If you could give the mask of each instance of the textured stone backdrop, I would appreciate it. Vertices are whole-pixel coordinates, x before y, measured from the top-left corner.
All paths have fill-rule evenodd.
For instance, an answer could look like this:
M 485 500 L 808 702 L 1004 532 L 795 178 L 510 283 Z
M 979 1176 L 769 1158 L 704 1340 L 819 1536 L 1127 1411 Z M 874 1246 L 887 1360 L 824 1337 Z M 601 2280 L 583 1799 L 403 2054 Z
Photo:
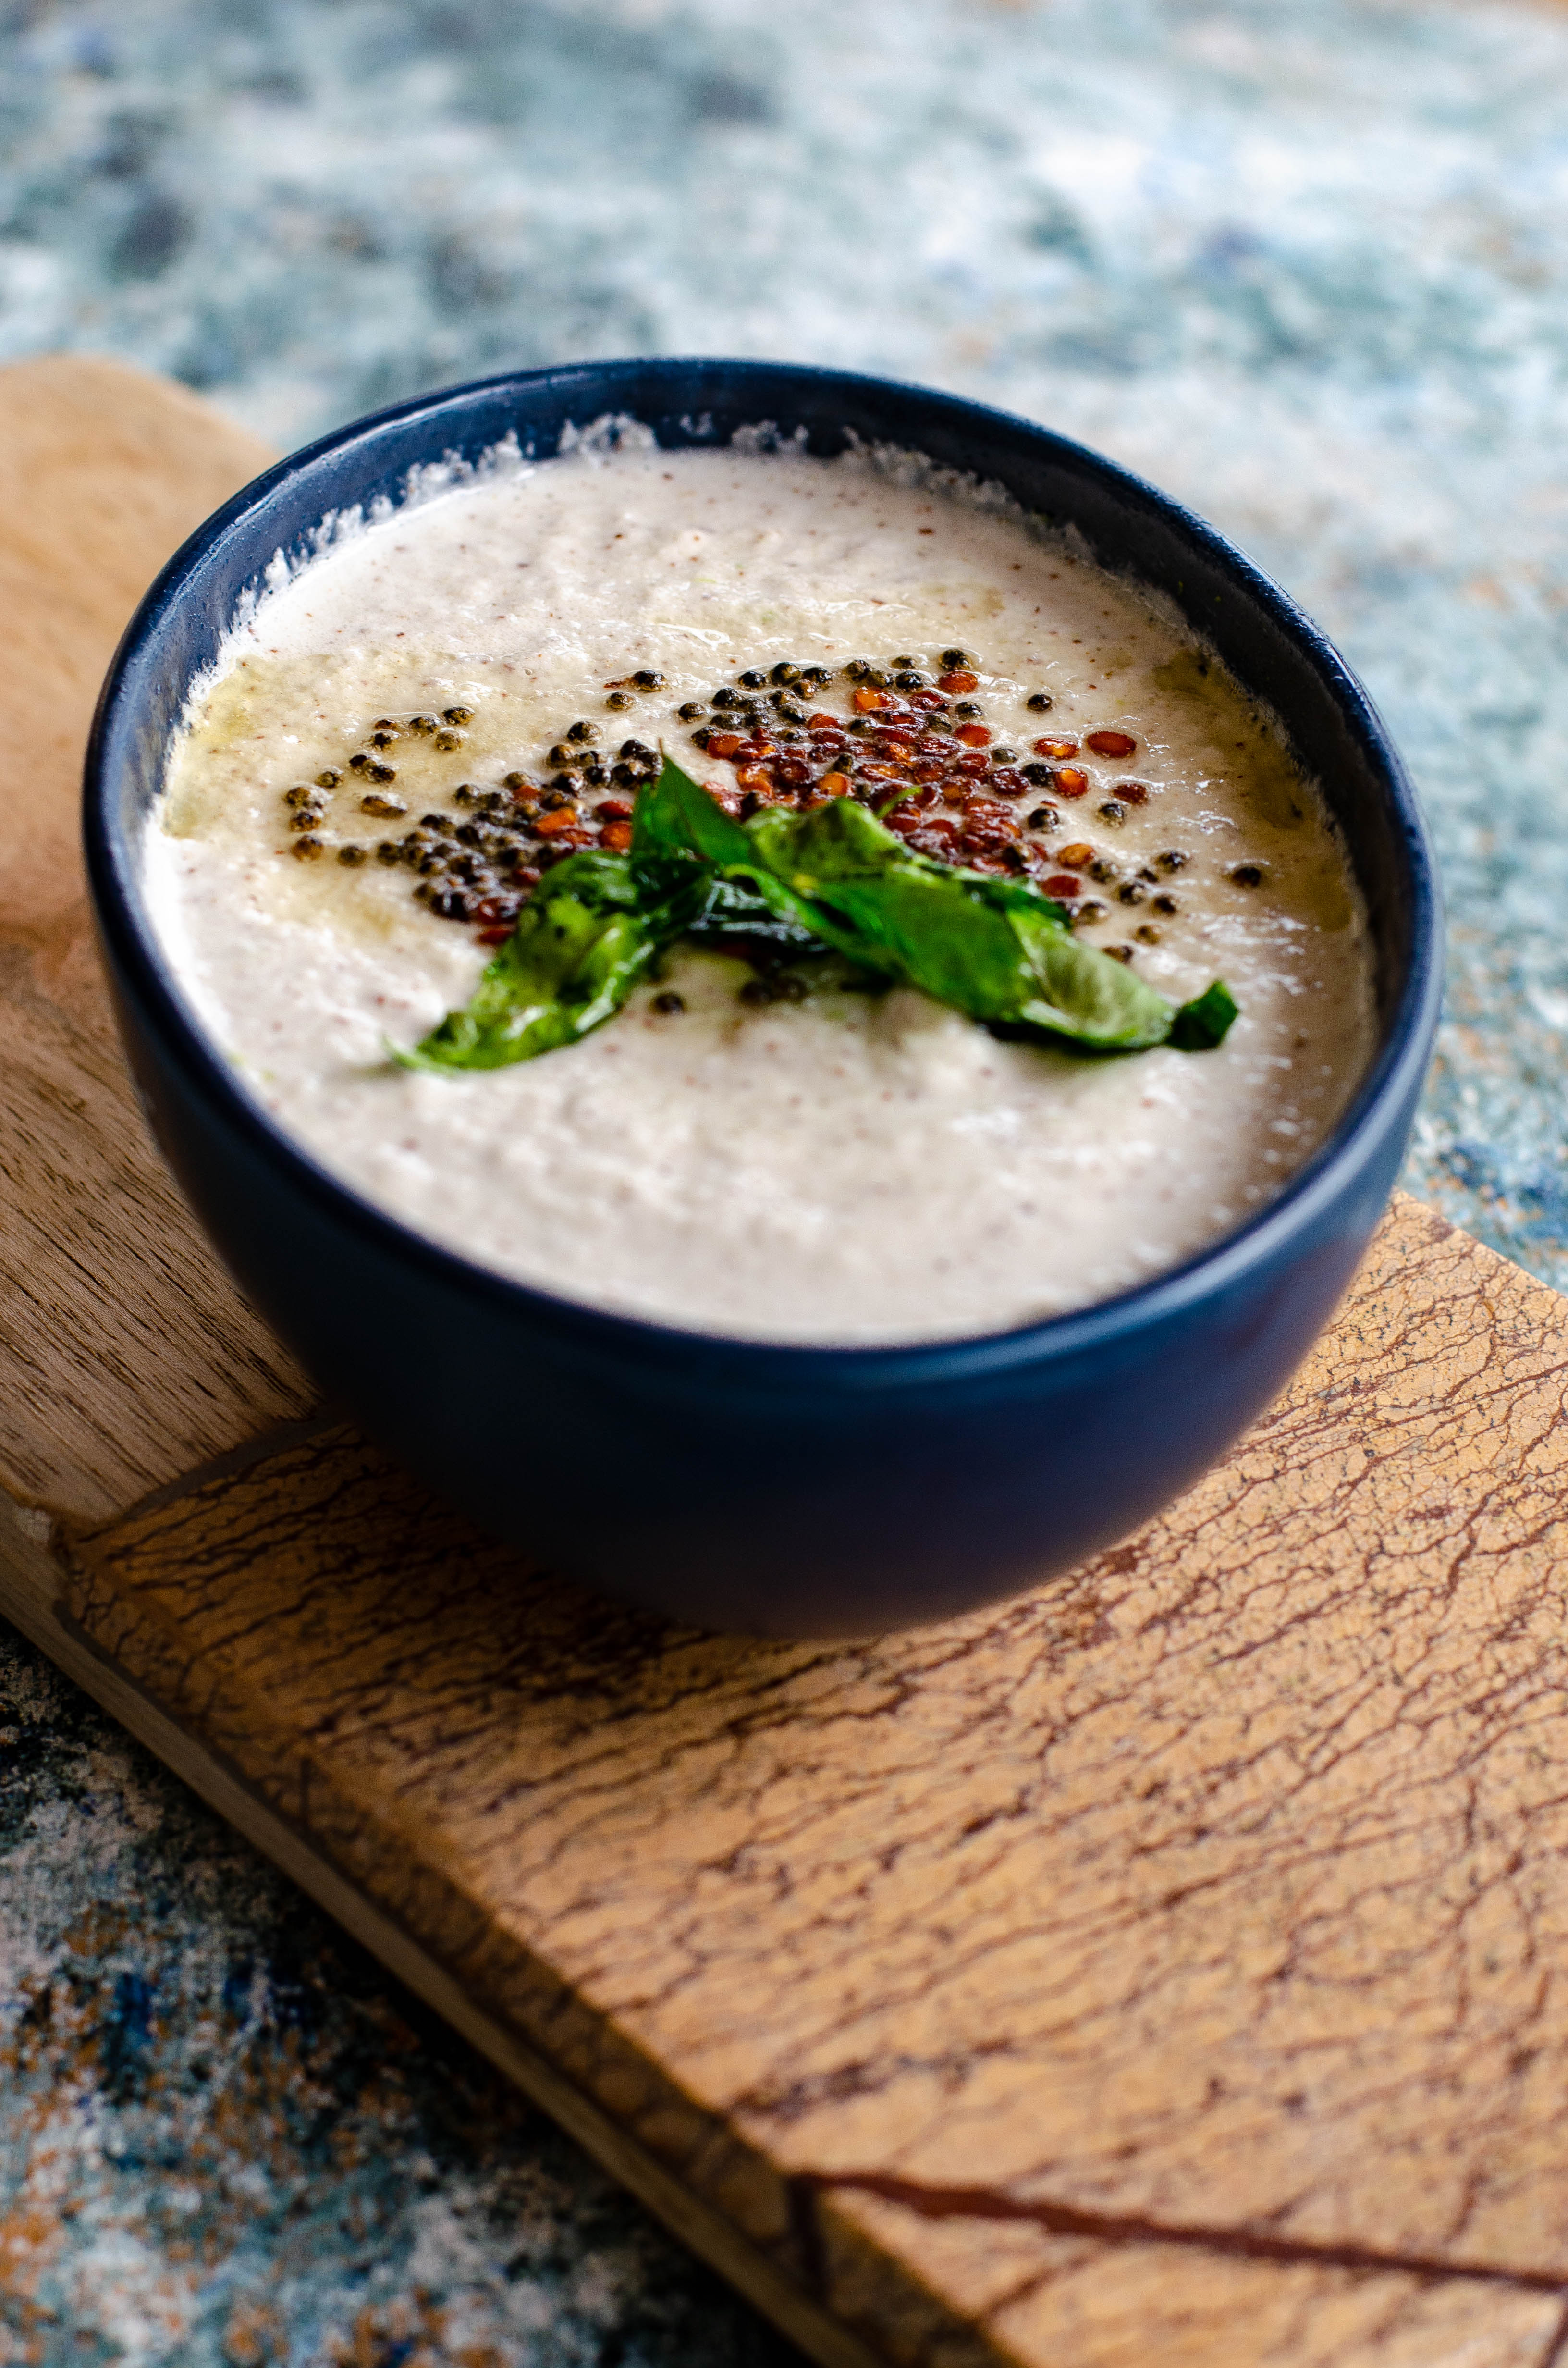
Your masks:
M 0 355 L 75 345 L 166 368 L 285 445 L 400 394 L 510 364 L 657 348 L 775 354 L 884 370 L 1007 404 L 1108 449 L 1215 518 L 1330 626 L 1383 706 L 1426 794 L 1445 865 L 1452 921 L 1451 1012 L 1407 1181 L 1499 1247 L 1568 1287 L 1568 1175 L 1561 1083 L 1568 1041 L 1568 806 L 1562 772 L 1568 722 L 1568 16 L 1483 0 L 14 0 L 0 8 Z M 282 1885 L 20 1649 L 8 1662 L 0 1965 L 0 2362 L 758 2362 L 783 2352 L 449 2041 L 433 2034 Z
M 670 2241 L 484 2063 L 424 2014 L 306 1901 L 37 1656 L 0 1633 L 0 2362 L 166 2363 L 176 2368 L 784 2368 L 796 2355 Z

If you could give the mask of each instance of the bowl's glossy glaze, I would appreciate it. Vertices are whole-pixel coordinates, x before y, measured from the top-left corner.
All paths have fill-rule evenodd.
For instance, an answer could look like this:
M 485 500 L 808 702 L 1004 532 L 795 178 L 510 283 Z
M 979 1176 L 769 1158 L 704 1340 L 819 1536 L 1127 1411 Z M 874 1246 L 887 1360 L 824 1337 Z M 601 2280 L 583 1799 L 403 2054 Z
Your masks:
M 211 518 L 173 560 L 132 620 L 104 689 L 87 764 L 85 828 L 92 892 L 128 1051 L 162 1148 L 239 1282 L 323 1383 L 371 1433 L 478 1520 L 609 1590 L 704 1624 L 790 1634 L 860 1634 L 960 1611 L 1063 1570 L 1131 1531 L 1202 1473 L 1278 1391 L 1335 1306 L 1377 1220 L 1399 1165 L 1431 1046 L 1440 989 L 1440 923 L 1430 852 L 1408 781 L 1367 698 L 1329 643 L 1271 584 L 1200 520 L 1102 459 L 1028 422 L 937 393 L 837 372 L 764 364 L 666 359 L 520 373 L 403 405 L 335 435 L 267 472 Z M 472 459 L 509 432 L 544 457 L 563 427 L 631 413 L 672 447 L 767 420 L 831 455 L 852 435 L 900 444 L 1005 484 L 1026 507 L 1078 526 L 1100 560 L 1169 594 L 1243 681 L 1270 701 L 1339 815 L 1369 905 L 1378 951 L 1381 1039 L 1371 1072 L 1330 1142 L 1262 1214 L 1205 1255 L 1114 1302 L 999 1336 L 895 1349 L 823 1349 L 722 1340 L 608 1315 L 501 1280 L 421 1239 L 341 1184 L 275 1131 L 187 1014 L 140 897 L 137 850 L 191 677 L 212 659 L 239 599 L 279 549 L 301 551 L 325 511 L 400 493 L 408 470 L 454 450 Z

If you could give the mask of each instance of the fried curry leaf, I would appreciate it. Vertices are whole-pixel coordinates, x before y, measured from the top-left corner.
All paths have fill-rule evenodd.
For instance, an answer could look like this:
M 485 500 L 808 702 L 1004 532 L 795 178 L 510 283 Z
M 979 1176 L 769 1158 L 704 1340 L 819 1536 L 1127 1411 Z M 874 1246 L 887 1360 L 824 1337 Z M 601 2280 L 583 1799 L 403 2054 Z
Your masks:
M 1238 1014 L 1238 1008 L 1223 982 L 1216 979 L 1203 994 L 1177 1008 L 1168 1040 L 1176 1049 L 1191 1052 L 1211 1049 L 1221 1044 Z
M 678 892 L 699 870 L 708 881 L 705 901 L 688 924 L 687 934 L 699 943 L 764 942 L 784 953 L 821 952 L 822 943 L 803 919 L 799 900 L 771 876 L 751 878 L 752 846 L 745 828 L 729 816 L 700 784 L 666 758 L 658 778 L 640 792 L 635 811 L 631 861 L 643 895 L 659 904 Z
M 798 895 L 822 937 L 858 962 L 911 985 L 984 1022 L 1052 1033 L 1098 1050 L 1140 1050 L 1167 1041 L 1175 1014 L 1169 1002 L 1121 963 L 1073 938 L 1063 908 L 1028 884 L 944 865 L 909 851 L 897 835 L 854 802 L 840 799 L 799 816 L 770 809 L 756 816 L 747 830 L 762 858 Z
M 1010 1031 L 1041 1032 L 1098 1051 L 1134 1051 L 1168 1042 L 1183 1050 L 1206 1050 L 1221 1042 L 1237 1010 L 1221 981 L 1178 1010 L 1123 964 L 1074 939 L 1065 910 L 1026 882 L 948 866 L 915 853 L 878 818 L 851 799 L 836 799 L 801 814 L 767 807 L 744 825 L 726 814 L 702 786 L 666 758 L 657 780 L 639 794 L 629 855 L 583 851 L 551 870 L 465 1008 L 450 1015 L 402 1061 L 408 1066 L 442 1070 L 497 1067 L 572 1043 L 611 1017 L 675 939 L 763 941 L 791 953 L 840 952 L 860 970 L 915 987 L 976 1019 Z
M 825 952 L 825 941 L 802 919 L 798 900 L 778 892 L 778 883 L 769 882 L 766 894 L 743 875 L 712 877 L 706 905 L 686 932 L 693 942 L 721 950 L 729 942 L 742 948 L 764 944 L 774 960 Z
M 449 1016 L 411 1052 L 396 1055 L 404 1066 L 432 1070 L 495 1068 L 574 1042 L 613 1015 L 664 950 L 701 909 L 709 886 L 703 871 L 694 867 L 660 899 L 647 895 L 629 857 L 587 850 L 571 857 L 549 872 L 515 931 L 485 971 L 469 1005 Z
M 745 827 L 724 813 L 709 791 L 666 757 L 657 779 L 639 791 L 634 811 L 631 860 L 633 867 L 647 874 L 673 860 L 702 863 L 717 869 L 748 860 L 752 850 Z

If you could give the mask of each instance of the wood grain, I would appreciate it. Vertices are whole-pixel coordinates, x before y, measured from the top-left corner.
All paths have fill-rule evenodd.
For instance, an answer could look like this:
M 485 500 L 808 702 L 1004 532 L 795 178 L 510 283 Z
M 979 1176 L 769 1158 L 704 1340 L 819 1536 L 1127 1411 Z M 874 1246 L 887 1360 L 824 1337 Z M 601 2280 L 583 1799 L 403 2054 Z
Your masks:
M 4 1393 L 0 1485 L 14 1498 L 67 1519 L 94 1521 L 312 1401 L 311 1387 L 229 1285 L 145 1136 L 114 1037 L 85 905 L 77 828 L 82 757 L 98 685 L 134 604 L 164 561 L 211 509 L 271 459 L 264 448 L 182 390 L 108 361 L 56 357 L 0 370 L 0 698 L 9 728 L 0 742 L 0 1004 L 6 1026 L 0 1071 L 0 1372 Z
M 1475 1243 L 1408 1201 L 1392 1216 L 1335 1330 L 1239 1453 L 1152 1529 L 1055 1588 L 945 1629 L 842 1651 L 676 1633 L 573 1591 L 459 1524 L 354 1436 L 327 1430 L 117 1523 L 78 1547 L 62 1590 L 78 1628 L 449 1968 L 481 2010 L 519 2034 L 696 2196 L 887 2357 L 903 2360 L 1204 2357 L 1250 2362 L 1416 2358 L 1451 2319 L 1477 2357 L 1543 2358 L 1568 2282 L 1568 2194 L 1560 2104 L 1568 2066 L 1568 1989 L 1554 1963 L 1568 1915 L 1566 1308 Z
M 276 456 L 183 389 L 105 359 L 54 355 L 0 370 L 0 613 L 5 620 L 0 662 L 7 729 L 0 743 L 0 926 L 38 938 L 80 902 L 75 806 L 83 748 L 99 684 L 130 614 L 158 569 L 203 518 Z
M 15 1099 L 0 1122 L 8 1205 L 0 1263 L 41 1295 L 0 1306 L 10 1511 L 0 1499 L 0 1602 L 831 2368 L 880 2360 L 907 2368 L 1543 2368 L 1568 2356 L 1568 1304 L 1412 1201 L 1397 1201 L 1335 1325 L 1293 1385 L 1225 1464 L 1150 1529 L 1062 1583 L 943 1629 L 841 1649 L 709 1638 L 598 1602 L 472 1531 L 355 1435 L 306 1414 L 309 1395 L 203 1258 L 144 1147 L 90 1004 L 89 975 L 17 930 L 5 996 L 55 1132 L 16 1172 Z

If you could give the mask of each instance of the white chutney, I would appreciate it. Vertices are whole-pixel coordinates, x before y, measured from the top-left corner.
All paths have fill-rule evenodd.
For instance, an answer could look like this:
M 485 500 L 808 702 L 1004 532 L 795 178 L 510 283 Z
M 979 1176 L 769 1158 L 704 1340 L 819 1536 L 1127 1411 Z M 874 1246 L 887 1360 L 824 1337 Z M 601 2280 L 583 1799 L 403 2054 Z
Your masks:
M 199 1020 L 274 1122 L 336 1177 L 416 1230 L 489 1269 L 596 1305 L 724 1335 L 818 1344 L 915 1341 L 992 1332 L 1103 1299 L 1167 1269 L 1225 1235 L 1270 1199 L 1333 1129 L 1370 1058 L 1375 1018 L 1366 912 L 1321 794 L 1284 756 L 1279 730 L 1154 602 L 996 500 L 901 456 L 858 454 L 829 463 L 751 440 L 742 449 L 662 452 L 634 431 L 596 434 L 537 465 L 502 450 L 479 474 L 427 475 L 392 515 L 336 522 L 317 557 L 266 591 L 193 695 L 146 850 L 145 887 L 160 938 Z M 677 708 L 779 660 L 834 671 L 811 709 L 848 714 L 847 660 L 913 658 L 928 679 L 953 644 L 974 655 L 984 725 L 1023 763 L 1042 736 L 1068 743 L 1086 786 L 1032 832 L 1036 848 L 1077 850 L 1085 942 L 1128 951 L 1140 974 L 1176 1002 L 1225 979 L 1241 1014 L 1219 1050 L 1097 1058 L 1008 1042 L 911 990 L 743 1003 L 744 962 L 681 949 L 619 1016 L 575 1046 L 496 1072 L 416 1075 L 388 1062 L 470 995 L 490 950 L 415 900 L 409 869 L 373 860 L 363 774 L 346 769 L 377 718 L 468 712 L 460 729 L 389 750 L 390 802 L 410 807 L 547 771 L 543 752 L 576 717 L 667 748 L 701 780 L 734 777 L 694 746 Z M 324 860 L 292 860 L 288 791 L 339 771 L 320 803 Z M 665 683 L 608 713 L 606 687 L 644 668 Z M 1111 729 L 1137 744 L 1125 762 L 1096 757 L 1087 737 Z

